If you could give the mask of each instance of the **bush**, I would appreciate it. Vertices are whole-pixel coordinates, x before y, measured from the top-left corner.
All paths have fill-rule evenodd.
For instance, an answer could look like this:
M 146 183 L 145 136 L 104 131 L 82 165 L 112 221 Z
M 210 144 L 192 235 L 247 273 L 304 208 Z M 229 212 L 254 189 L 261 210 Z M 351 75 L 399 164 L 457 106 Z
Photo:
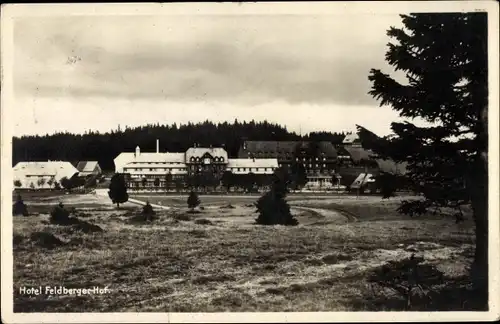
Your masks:
M 202 218 L 201 219 L 197 219 L 193 222 L 196 224 L 203 225 L 211 225 L 213 224 L 210 220 Z
M 144 215 L 144 220 L 147 221 L 152 221 L 155 214 L 155 212 L 149 202 L 147 202 L 146 205 L 144 205 L 142 212 L 143 217 Z
M 115 173 L 111 179 L 111 181 L 109 187 L 108 195 L 112 201 L 113 203 L 117 205 L 117 208 L 119 208 L 120 203 L 124 203 L 128 201 L 129 196 L 128 198 L 127 188 L 124 176 L 122 174 L 116 173 L 116 175 Z
M 286 183 L 283 177 L 279 174 L 275 174 L 275 178 L 271 190 L 263 195 L 257 202 L 257 212 L 260 214 L 256 220 L 257 224 L 266 225 L 298 225 L 298 221 L 292 216 L 289 206 L 285 199 L 287 191 Z
M 187 200 L 188 207 L 192 209 L 193 209 L 200 205 L 200 200 L 197 194 L 193 191 L 191 191 L 189 196 Z
M 16 216 L 20 215 L 27 216 L 28 216 L 27 206 L 26 205 L 22 199 L 20 195 L 18 195 L 17 198 L 16 202 L 13 205 L 13 215 Z
M 30 240 L 35 244 L 43 248 L 52 249 L 61 246 L 65 245 L 65 243 L 56 237 L 52 234 L 47 232 L 33 232 L 30 237 Z
M 80 232 L 86 233 L 103 232 L 103 229 L 97 225 L 84 221 L 79 221 L 78 223 L 73 225 L 73 230 L 78 231 L 82 231 Z
M 413 307 L 412 298 L 415 292 L 419 292 L 426 297 L 433 291 L 432 286 L 444 283 L 443 277 L 443 273 L 434 266 L 429 264 L 422 264 L 424 258 L 412 256 L 409 258 L 390 262 L 373 270 L 368 278 L 368 282 L 384 287 L 388 288 L 400 294 L 405 299 L 407 311 Z
M 51 211 L 50 216 L 50 222 L 56 224 L 68 224 L 70 220 L 69 218 L 70 212 L 64 208 L 63 204 L 61 203 L 60 203 Z

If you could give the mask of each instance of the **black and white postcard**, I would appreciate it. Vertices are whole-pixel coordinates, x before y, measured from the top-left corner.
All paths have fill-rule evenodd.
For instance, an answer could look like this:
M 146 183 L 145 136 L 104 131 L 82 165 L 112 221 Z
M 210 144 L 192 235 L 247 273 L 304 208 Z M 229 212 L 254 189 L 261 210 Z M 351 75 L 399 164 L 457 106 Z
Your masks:
M 499 320 L 499 69 L 499 9 L 496 1 L 420 1 L 338 2 L 146 3 L 138 4 L 10 4 L 1 6 L 1 141 L 2 321 L 6 323 L 269 322 L 436 321 Z

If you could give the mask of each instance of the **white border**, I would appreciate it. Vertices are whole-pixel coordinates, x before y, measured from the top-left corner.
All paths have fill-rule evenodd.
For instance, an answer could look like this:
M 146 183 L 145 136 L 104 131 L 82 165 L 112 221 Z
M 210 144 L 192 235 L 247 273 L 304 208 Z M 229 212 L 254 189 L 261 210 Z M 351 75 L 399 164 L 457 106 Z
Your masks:
M 165 4 L 152 3 L 128 4 L 45 4 L 21 5 L 15 4 L 1 5 L 1 61 L 2 65 L 1 122 L 1 216 L 1 242 L 2 258 L 1 271 L 2 305 L 2 323 L 89 323 L 120 322 L 124 323 L 141 322 L 220 322 L 302 322 L 413 321 L 483 321 L 499 319 L 499 293 L 500 256 L 499 235 L 500 231 L 499 214 L 499 97 L 499 71 L 498 67 L 499 51 L 498 35 L 499 29 L 499 10 L 497 1 L 443 1 L 355 2 L 238 3 L 187 3 Z M 293 14 L 299 15 L 308 14 L 322 15 L 358 13 L 385 14 L 395 14 L 413 12 L 458 12 L 461 11 L 486 11 L 489 16 L 489 111 L 489 205 L 490 209 L 489 230 L 489 268 L 490 312 L 344 312 L 277 313 L 33 313 L 27 314 L 13 313 L 13 293 L 12 222 L 11 198 L 12 170 L 12 126 L 9 115 L 13 109 L 12 82 L 13 18 L 29 16 L 84 15 L 241 15 L 257 14 L 262 15 Z

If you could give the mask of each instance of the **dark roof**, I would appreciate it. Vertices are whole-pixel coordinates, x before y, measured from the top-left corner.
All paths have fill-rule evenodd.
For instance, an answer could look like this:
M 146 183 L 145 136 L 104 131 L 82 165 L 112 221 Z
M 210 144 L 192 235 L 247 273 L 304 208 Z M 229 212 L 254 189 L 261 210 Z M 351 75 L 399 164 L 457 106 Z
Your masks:
M 307 148 L 310 142 L 306 141 L 245 141 L 243 145 L 240 149 L 238 155 L 239 158 L 247 158 L 249 154 L 253 154 L 257 157 L 275 157 L 276 155 L 283 156 L 289 155 L 291 157 L 295 152 L 298 144 L 300 147 Z M 318 143 L 319 151 L 329 157 L 336 158 L 337 152 L 335 148 L 331 142 L 323 141 Z
M 98 162 L 96 161 L 79 161 L 76 167 L 80 172 L 92 172 L 98 166 Z
M 345 146 L 344 149 L 348 152 L 351 157 L 352 161 L 356 163 L 360 162 L 362 160 L 370 160 L 373 153 L 372 152 L 361 147 Z

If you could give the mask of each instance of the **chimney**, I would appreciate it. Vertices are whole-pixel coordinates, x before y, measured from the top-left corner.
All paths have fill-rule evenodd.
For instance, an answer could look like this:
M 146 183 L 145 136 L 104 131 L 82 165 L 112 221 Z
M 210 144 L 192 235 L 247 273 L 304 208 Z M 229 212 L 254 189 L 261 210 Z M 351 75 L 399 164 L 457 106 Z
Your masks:
M 136 146 L 135 155 L 138 156 L 140 155 L 140 147 L 138 146 Z
M 157 139 L 156 142 L 156 153 L 159 153 L 159 139 Z

